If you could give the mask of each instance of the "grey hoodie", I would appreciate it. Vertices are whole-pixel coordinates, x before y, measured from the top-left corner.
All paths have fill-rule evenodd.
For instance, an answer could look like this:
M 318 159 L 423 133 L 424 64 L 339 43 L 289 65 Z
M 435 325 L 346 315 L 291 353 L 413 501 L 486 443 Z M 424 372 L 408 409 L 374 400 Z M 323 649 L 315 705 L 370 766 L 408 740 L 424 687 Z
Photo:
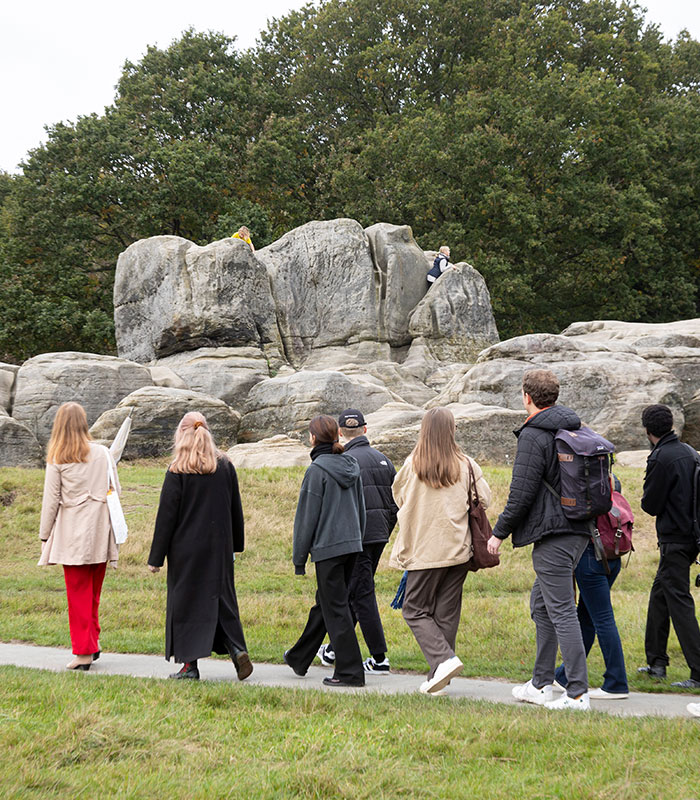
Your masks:
M 307 558 L 310 552 L 312 562 L 325 560 L 347 554 L 361 551 L 365 525 L 365 505 L 359 465 L 355 458 L 347 454 L 320 454 L 307 469 L 302 484 L 294 523 L 293 558 L 296 574 L 304 574 Z

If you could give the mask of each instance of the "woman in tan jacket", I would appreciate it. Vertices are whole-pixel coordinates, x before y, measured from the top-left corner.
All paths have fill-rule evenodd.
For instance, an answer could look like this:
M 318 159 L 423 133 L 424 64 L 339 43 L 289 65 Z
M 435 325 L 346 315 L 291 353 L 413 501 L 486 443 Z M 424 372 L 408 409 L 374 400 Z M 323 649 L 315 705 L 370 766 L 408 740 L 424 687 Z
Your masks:
M 85 410 L 78 403 L 65 403 L 57 411 L 48 448 L 46 473 L 39 535 L 43 543 L 39 565 L 63 564 L 67 595 L 70 633 L 74 659 L 66 668 L 87 670 L 100 654 L 99 602 L 107 562 L 116 562 L 118 554 L 106 500 L 108 489 L 108 463 L 111 462 L 117 492 L 121 493 L 114 461 L 107 448 L 90 441 Z
M 464 666 L 454 652 L 461 610 L 462 589 L 472 551 L 468 509 L 468 498 L 473 474 L 481 504 L 487 508 L 491 498 L 491 492 L 479 466 L 462 452 L 455 440 L 455 421 L 451 412 L 444 408 L 432 408 L 425 414 L 416 446 L 396 476 L 392 489 L 398 512 L 399 531 L 390 559 L 390 566 L 408 571 L 403 606 L 403 616 L 413 633 L 430 667 L 428 678 L 420 687 L 421 692 L 432 694 L 439 692 Z

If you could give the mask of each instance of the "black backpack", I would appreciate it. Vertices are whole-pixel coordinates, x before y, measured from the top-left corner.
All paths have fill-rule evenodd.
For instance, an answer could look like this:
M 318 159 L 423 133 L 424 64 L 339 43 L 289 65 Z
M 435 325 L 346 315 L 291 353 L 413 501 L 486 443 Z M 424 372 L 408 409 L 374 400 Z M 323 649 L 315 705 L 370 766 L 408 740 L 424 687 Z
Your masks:
M 700 455 L 692 446 L 685 444 L 693 454 L 695 464 L 692 482 L 692 508 L 691 512 L 693 523 L 693 531 L 699 550 L 700 548 Z

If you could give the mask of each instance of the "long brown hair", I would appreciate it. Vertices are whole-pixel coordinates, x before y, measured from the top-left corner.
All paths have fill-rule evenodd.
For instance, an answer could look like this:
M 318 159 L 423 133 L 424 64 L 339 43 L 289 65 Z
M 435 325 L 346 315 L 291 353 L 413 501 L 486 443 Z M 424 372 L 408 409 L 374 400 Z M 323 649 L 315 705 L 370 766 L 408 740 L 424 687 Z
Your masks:
M 47 462 L 53 464 L 82 463 L 87 462 L 89 454 L 89 444 L 91 440 L 86 413 L 83 407 L 75 402 L 69 402 L 61 405 L 56 414 L 47 451 Z
M 451 410 L 444 408 L 432 408 L 427 411 L 423 418 L 417 443 L 412 453 L 413 470 L 419 479 L 433 488 L 437 489 L 453 485 L 458 482 L 461 472 L 461 463 L 467 458 L 455 440 L 455 420 Z
M 309 432 L 314 435 L 317 443 L 332 443 L 332 454 L 339 454 L 344 452 L 344 447 L 339 441 L 339 432 L 337 420 L 328 415 L 320 415 L 313 418 L 309 424 Z
M 193 411 L 185 414 L 178 426 L 175 433 L 173 459 L 169 467 L 169 471 L 175 473 L 198 474 L 210 474 L 215 472 L 217 468 L 217 459 L 226 455 L 217 449 L 205 418 L 200 412 Z

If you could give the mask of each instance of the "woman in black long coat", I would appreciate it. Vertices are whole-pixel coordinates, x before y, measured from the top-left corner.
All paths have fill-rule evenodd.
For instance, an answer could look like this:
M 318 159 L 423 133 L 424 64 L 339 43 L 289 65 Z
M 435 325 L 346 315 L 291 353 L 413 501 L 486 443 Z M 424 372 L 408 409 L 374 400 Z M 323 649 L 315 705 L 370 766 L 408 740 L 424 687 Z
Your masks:
M 190 412 L 182 418 L 175 435 L 174 458 L 168 469 L 162 489 L 148 565 L 151 572 L 157 572 L 168 557 L 165 658 L 184 664 L 182 669 L 169 677 L 179 679 L 199 679 L 198 659 L 210 656 L 212 652 L 230 655 L 240 680 L 247 678 L 253 671 L 240 621 L 234 582 L 234 553 L 244 550 L 244 522 L 236 471 L 229 459 L 216 448 L 204 416 L 197 412 Z

